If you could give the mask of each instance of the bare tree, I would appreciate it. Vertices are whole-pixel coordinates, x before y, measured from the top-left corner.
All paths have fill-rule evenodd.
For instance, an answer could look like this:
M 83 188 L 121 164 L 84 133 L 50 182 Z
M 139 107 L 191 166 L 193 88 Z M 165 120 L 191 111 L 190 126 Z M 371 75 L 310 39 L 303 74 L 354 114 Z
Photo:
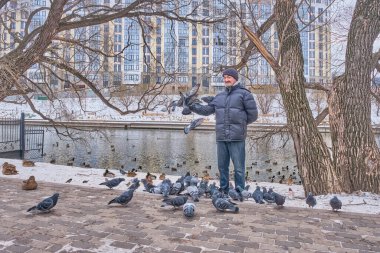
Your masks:
M 358 190 L 362 190 L 380 193 L 379 162 L 379 152 L 371 129 L 370 108 L 370 92 L 371 74 L 378 65 L 380 52 L 372 53 L 373 44 L 380 31 L 380 2 L 372 0 L 361 0 L 357 1 L 349 30 L 347 45 L 345 69 L 344 74 L 335 78 L 331 88 L 317 84 L 309 85 L 305 83 L 303 66 L 304 62 L 300 37 L 300 29 L 296 21 L 298 7 L 294 1 L 288 0 L 277 0 L 273 12 L 280 45 L 277 57 L 273 55 L 254 30 L 244 24 L 244 30 L 250 41 L 270 65 L 275 73 L 282 97 L 288 121 L 288 128 L 293 139 L 299 171 L 306 191 L 321 194 L 344 191 L 351 192 Z M 328 95 L 328 106 L 314 120 L 305 93 L 305 87 L 326 91 Z M 317 129 L 318 125 L 326 115 L 329 115 L 333 146 L 331 154 Z
M 32 10 L 25 6 L 16 5 L 13 1 L 4 1 L 0 2 L 0 28 L 1 38 L 9 36 L 11 43 L 5 42 L 1 43 L 5 50 L 0 54 L 0 101 L 10 101 L 12 96 L 21 96 L 26 103 L 41 117 L 48 120 L 54 125 L 59 124 L 46 113 L 41 111 L 34 105 L 33 94 L 41 94 L 47 97 L 51 102 L 51 107 L 60 110 L 65 110 L 65 103 L 61 98 L 68 97 L 76 97 L 82 112 L 87 110 L 83 96 L 84 89 L 91 92 L 102 101 L 105 105 L 123 115 L 146 110 L 152 110 L 161 102 L 157 99 L 163 92 L 165 86 L 175 81 L 175 77 L 179 70 L 170 68 L 164 64 L 166 59 L 159 59 L 153 47 L 153 35 L 161 32 L 157 19 L 167 22 L 172 28 L 169 32 L 172 36 L 171 42 L 173 47 L 178 44 L 175 24 L 212 24 L 223 19 L 210 18 L 209 16 L 195 15 L 201 5 L 188 0 L 181 1 L 173 0 L 131 1 L 127 5 L 124 1 L 118 0 L 113 4 L 100 4 L 96 1 L 86 0 L 52 0 L 49 7 L 42 7 Z M 113 64 L 126 60 L 131 51 L 143 46 L 143 65 L 149 75 L 153 72 L 164 77 L 158 82 L 149 79 L 144 86 L 141 80 L 126 88 L 121 85 L 122 78 L 118 69 L 112 71 Z M 120 37 L 114 38 L 110 30 L 115 29 L 122 29 L 118 24 L 122 18 L 128 18 L 129 26 L 123 30 L 123 46 L 119 43 Z M 14 14 L 16 10 L 26 19 L 24 33 L 16 32 L 12 25 L 20 20 Z M 36 24 L 33 18 L 43 12 L 49 12 L 45 21 Z M 54 86 L 58 83 L 64 83 L 64 92 L 58 91 Z M 106 86 L 99 80 L 99 76 L 107 77 Z

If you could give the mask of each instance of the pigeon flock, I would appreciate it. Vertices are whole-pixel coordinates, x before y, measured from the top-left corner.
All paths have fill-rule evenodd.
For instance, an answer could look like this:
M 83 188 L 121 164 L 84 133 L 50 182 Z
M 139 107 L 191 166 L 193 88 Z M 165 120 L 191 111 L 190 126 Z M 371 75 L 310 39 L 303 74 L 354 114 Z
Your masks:
M 229 192 L 225 192 L 217 186 L 215 182 L 209 184 L 209 180 L 200 179 L 196 176 L 192 176 L 189 171 L 186 174 L 180 177 L 174 182 L 167 178 L 163 178 L 156 186 L 151 178 L 155 175 L 148 173 L 144 179 L 133 178 L 127 185 L 129 185 L 127 190 L 109 201 L 106 205 L 115 205 L 127 206 L 132 200 L 135 191 L 139 188 L 142 182 L 144 190 L 149 193 L 162 195 L 162 202 L 161 207 L 165 207 L 169 206 L 175 209 L 182 208 L 183 214 L 187 219 L 196 216 L 196 203 L 200 201 L 200 198 L 208 198 L 217 211 L 224 212 L 239 213 L 238 202 L 242 202 L 251 199 L 258 204 L 275 204 L 276 208 L 284 208 L 286 197 L 278 193 L 274 192 L 272 188 L 267 189 L 264 187 L 256 186 L 254 190 L 250 192 L 250 185 L 247 185 L 243 190 L 240 186 L 234 187 L 231 182 Z M 36 205 L 28 209 L 27 212 L 36 213 L 48 213 L 58 202 L 59 193 L 55 193 L 50 197 L 46 198 Z M 126 180 L 121 177 L 108 180 L 106 177 L 106 181 L 100 184 L 112 189 L 118 186 L 122 182 Z M 330 204 L 333 211 L 339 211 L 342 207 L 342 202 L 335 196 L 330 200 Z M 312 208 L 316 206 L 317 202 L 313 194 L 309 192 L 305 201 L 308 206 Z

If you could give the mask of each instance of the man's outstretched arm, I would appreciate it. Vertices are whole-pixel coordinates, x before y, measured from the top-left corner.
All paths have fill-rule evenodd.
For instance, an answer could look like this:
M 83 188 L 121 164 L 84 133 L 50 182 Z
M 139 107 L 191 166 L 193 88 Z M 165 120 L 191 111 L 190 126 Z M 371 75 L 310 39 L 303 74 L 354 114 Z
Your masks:
M 202 105 L 198 103 L 194 103 L 189 105 L 189 109 L 193 112 L 200 115 L 204 116 L 208 116 L 214 113 L 215 111 L 215 107 L 211 105 Z

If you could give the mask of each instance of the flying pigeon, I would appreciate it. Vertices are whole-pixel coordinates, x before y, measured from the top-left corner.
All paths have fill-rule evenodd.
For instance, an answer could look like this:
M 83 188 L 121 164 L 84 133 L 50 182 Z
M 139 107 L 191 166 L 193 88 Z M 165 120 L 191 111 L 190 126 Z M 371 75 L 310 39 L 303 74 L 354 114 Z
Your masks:
M 204 119 L 205 118 L 200 118 L 196 119 L 190 122 L 191 123 L 184 128 L 184 133 L 187 134 L 192 130 L 199 126 L 203 123 Z
M 187 202 L 188 197 L 184 196 L 177 196 L 179 197 L 171 198 L 167 198 L 162 201 L 163 202 L 167 205 L 170 205 L 174 207 L 175 208 L 177 208 L 183 205 Z M 164 204 L 162 207 L 165 206 Z
M 133 197 L 133 194 L 135 190 L 135 187 L 124 192 L 119 196 L 115 198 L 108 202 L 108 206 L 109 205 L 113 203 L 117 203 L 121 205 L 125 206 L 130 202 Z
M 315 198 L 312 194 L 313 193 L 309 192 L 307 197 L 306 199 L 306 203 L 308 206 L 313 208 L 317 203 L 316 199 Z
M 123 181 L 125 181 L 125 179 L 123 178 L 114 178 L 116 179 L 109 180 L 99 184 L 101 185 L 105 185 L 111 189 L 117 186 Z
M 330 202 L 330 206 L 331 206 L 333 211 L 338 211 L 340 208 L 341 210 L 342 204 L 341 200 L 338 199 L 337 196 L 335 196 L 330 200 L 329 204 Z
M 36 205 L 28 209 L 27 212 L 31 212 L 39 213 L 37 212 L 44 213 L 49 212 L 57 203 L 59 195 L 59 193 L 56 193 L 52 195 L 52 196 L 45 199 Z
M 195 214 L 195 207 L 194 203 L 188 202 L 183 205 L 183 212 L 186 217 L 190 217 L 189 218 L 194 216 Z

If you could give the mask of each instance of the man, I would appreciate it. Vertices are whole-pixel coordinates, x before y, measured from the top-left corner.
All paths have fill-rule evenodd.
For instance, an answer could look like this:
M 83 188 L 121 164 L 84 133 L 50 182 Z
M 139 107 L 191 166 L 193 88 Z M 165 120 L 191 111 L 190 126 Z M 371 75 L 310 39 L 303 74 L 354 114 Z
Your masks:
M 257 120 L 258 114 L 256 103 L 250 91 L 244 88 L 238 80 L 238 72 L 234 69 L 225 69 L 223 73 L 225 87 L 224 91 L 216 95 L 214 99 L 207 105 L 202 105 L 198 103 L 194 103 L 189 105 L 191 111 L 201 115 L 207 116 L 215 113 L 216 127 L 217 155 L 220 178 L 220 186 L 226 194 L 229 189 L 229 169 L 230 159 L 232 160 L 235 172 L 234 176 L 235 186 L 239 186 L 244 189 L 245 185 L 245 141 L 247 133 L 247 125 Z

